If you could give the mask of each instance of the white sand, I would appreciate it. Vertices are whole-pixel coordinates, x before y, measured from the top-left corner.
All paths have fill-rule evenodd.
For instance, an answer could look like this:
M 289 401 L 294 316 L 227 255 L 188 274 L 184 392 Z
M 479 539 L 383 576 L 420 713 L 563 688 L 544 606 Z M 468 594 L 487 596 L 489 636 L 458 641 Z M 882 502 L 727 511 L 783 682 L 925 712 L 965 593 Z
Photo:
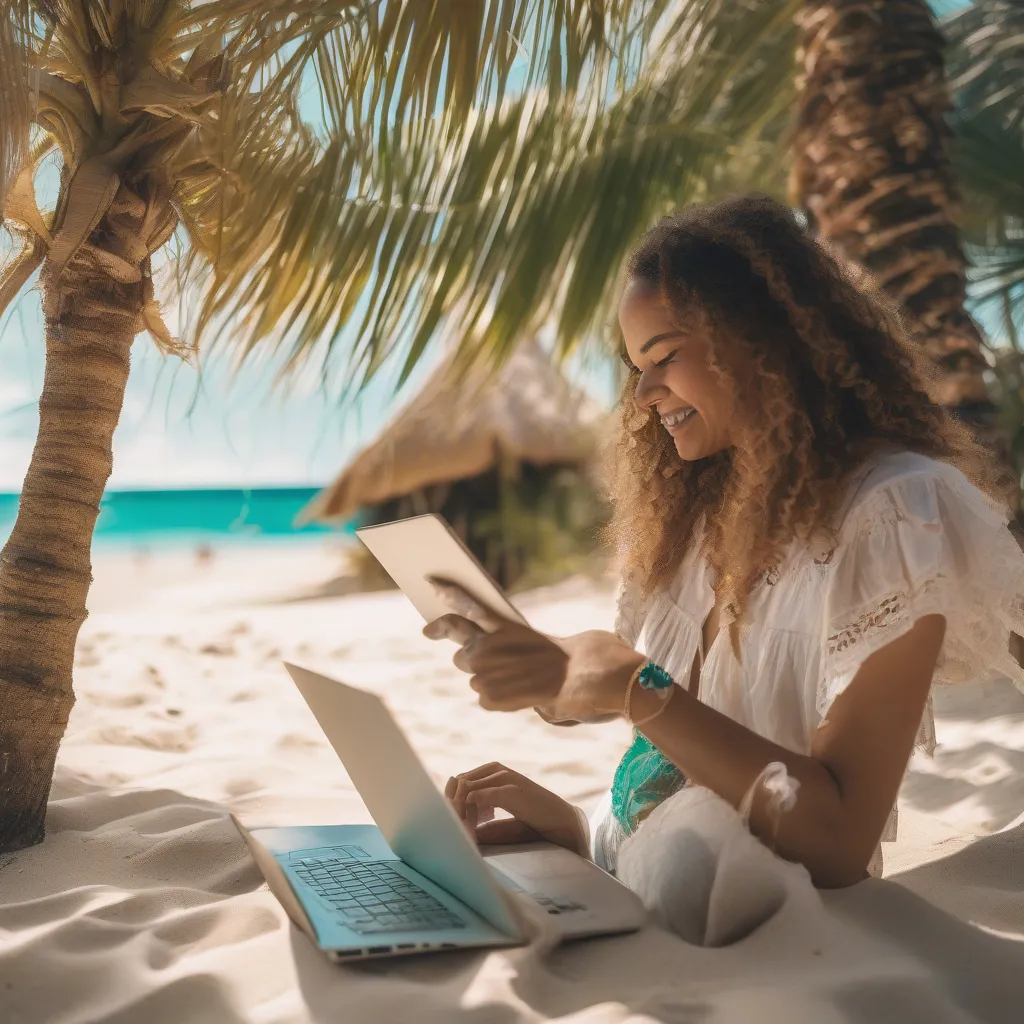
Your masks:
M 487 954 L 451 954 L 349 967 L 330 966 L 290 923 L 266 887 L 226 814 L 234 810 L 248 825 L 367 821 L 366 811 L 279 663 L 285 657 L 383 693 L 437 779 L 494 758 L 531 775 L 572 800 L 591 806 L 606 787 L 628 734 L 623 725 L 562 730 L 532 716 L 482 713 L 444 647 L 422 640 L 416 615 L 399 594 L 289 602 L 337 574 L 342 558 L 335 549 L 307 547 L 219 554 L 212 565 L 198 568 L 188 555 L 154 557 L 144 566 L 124 556 L 100 556 L 91 618 L 82 632 L 77 669 L 78 700 L 59 760 L 44 845 L 0 859 L 0 1023 L 91 1022 L 466 1021 L 681 1022 L 1016 1021 L 1024 1018 L 1024 697 L 1006 686 L 941 693 L 937 696 L 939 752 L 933 763 L 916 759 L 901 798 L 901 840 L 886 862 L 891 881 L 874 881 L 822 899 L 803 890 L 757 933 L 728 949 L 701 949 L 651 927 L 638 935 L 576 944 L 543 957 L 534 948 Z M 523 598 L 521 607 L 538 626 L 558 634 L 611 624 L 611 592 L 582 582 Z

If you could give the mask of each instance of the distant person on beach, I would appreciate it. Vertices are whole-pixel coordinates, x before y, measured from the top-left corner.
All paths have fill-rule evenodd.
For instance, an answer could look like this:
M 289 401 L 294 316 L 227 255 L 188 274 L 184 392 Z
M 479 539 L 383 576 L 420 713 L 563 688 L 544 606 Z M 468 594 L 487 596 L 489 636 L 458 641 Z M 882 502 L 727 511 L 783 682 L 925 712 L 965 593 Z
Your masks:
M 1008 528 L 996 458 L 974 441 L 970 430 L 929 399 L 919 357 L 891 306 L 803 230 L 791 210 L 765 197 L 745 195 L 664 218 L 631 255 L 619 309 L 626 379 L 614 465 L 612 540 L 623 579 L 615 632 L 593 631 L 557 640 L 485 613 L 456 588 L 443 587 L 454 613 L 427 626 L 426 635 L 459 643 L 455 661 L 487 710 L 535 709 L 548 722 L 567 725 L 624 718 L 635 730 L 591 835 L 577 808 L 498 763 L 488 764 L 450 780 L 447 795 L 482 843 L 550 838 L 615 871 L 617 852 L 654 809 L 686 786 L 704 787 L 736 809 L 754 792 L 748 827 L 783 858 L 803 864 L 819 887 L 846 886 L 880 870 L 880 840 L 893 837 L 895 800 L 915 743 L 934 745 L 929 695 L 933 683 L 1024 675 L 1010 650 L 1014 634 L 1024 634 L 1024 559 Z M 760 781 L 769 765 L 784 766 L 790 809 L 779 817 Z M 494 808 L 506 809 L 514 818 L 491 821 Z

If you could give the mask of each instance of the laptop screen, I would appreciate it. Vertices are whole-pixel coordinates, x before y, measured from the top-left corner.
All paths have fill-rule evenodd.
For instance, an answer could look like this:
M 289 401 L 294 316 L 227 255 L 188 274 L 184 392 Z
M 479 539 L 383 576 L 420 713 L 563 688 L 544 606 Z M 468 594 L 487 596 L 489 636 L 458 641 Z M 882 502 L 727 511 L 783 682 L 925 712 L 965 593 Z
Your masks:
M 474 842 L 444 796 L 437 789 L 382 700 L 375 695 L 286 662 L 287 669 L 347 771 L 369 811 L 396 856 L 464 902 L 493 925 L 512 936 L 520 932 L 509 901 L 487 867 Z

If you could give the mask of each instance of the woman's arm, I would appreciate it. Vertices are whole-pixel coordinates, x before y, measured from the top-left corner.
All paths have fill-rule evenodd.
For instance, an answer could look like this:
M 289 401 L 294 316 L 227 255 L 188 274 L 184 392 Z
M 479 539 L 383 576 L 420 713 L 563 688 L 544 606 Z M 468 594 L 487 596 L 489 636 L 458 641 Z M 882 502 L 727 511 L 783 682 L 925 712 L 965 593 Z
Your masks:
M 841 887 L 861 880 L 895 801 L 918 730 L 944 635 L 945 619 L 940 615 L 922 617 L 911 630 L 867 659 L 848 688 L 837 697 L 815 735 L 809 755 L 796 754 L 764 738 L 704 704 L 679 687 L 663 713 L 639 729 L 693 781 L 708 788 L 737 808 L 764 768 L 772 761 L 781 762 L 800 786 L 794 808 L 774 821 L 764 791 L 754 795 L 750 829 L 783 857 L 805 864 L 818 887 Z M 656 695 L 636 687 L 632 699 L 632 715 L 640 721 L 662 702 Z
M 846 690 L 836 698 L 816 733 L 809 755 L 795 753 L 764 738 L 704 704 L 679 685 L 664 712 L 639 729 L 690 778 L 738 808 L 768 764 L 780 761 L 800 786 L 794 808 L 773 822 L 765 793 L 754 794 L 750 830 L 786 858 L 805 864 L 819 887 L 840 887 L 862 879 L 897 795 L 923 712 L 946 628 L 943 615 L 923 616 L 909 632 L 867 658 Z M 454 663 L 472 675 L 470 682 L 484 708 L 513 711 L 534 706 L 548 721 L 597 721 L 622 716 L 627 683 L 644 658 L 614 634 L 595 631 L 556 641 L 525 626 L 502 622 L 459 593 L 458 612 L 429 625 L 424 632 L 435 639 L 446 636 L 462 645 Z M 662 704 L 658 696 L 634 685 L 630 717 L 641 722 Z

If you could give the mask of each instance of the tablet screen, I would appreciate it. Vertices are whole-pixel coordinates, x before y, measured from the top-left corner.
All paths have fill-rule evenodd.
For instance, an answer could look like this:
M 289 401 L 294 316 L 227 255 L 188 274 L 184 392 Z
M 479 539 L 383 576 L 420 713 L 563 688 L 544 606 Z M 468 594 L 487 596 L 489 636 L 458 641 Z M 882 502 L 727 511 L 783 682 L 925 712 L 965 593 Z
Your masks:
M 510 602 L 498 585 L 442 517 L 431 514 L 360 529 L 355 532 L 427 622 L 432 621 L 451 611 L 429 582 L 431 578 L 443 579 L 458 584 L 479 602 L 497 615 L 525 625 L 526 620 Z

